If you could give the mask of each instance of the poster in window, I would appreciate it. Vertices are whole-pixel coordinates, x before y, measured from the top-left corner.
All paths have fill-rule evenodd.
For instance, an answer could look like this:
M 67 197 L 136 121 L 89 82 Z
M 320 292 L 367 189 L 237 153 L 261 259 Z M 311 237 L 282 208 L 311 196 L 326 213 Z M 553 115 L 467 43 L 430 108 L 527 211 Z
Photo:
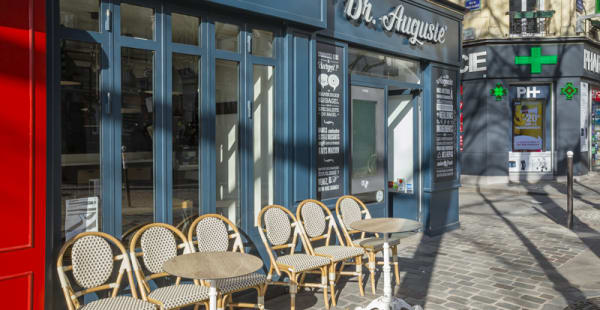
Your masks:
M 513 103 L 513 151 L 518 152 L 540 152 L 543 148 L 543 109 L 544 105 L 542 100 L 520 100 Z
M 67 241 L 81 232 L 88 232 L 90 231 L 97 232 L 99 227 L 98 218 L 98 209 L 99 201 L 98 197 L 87 197 L 85 198 L 72 199 L 66 200 L 65 217 L 65 237 Z
M 344 156 L 342 143 L 344 119 L 343 104 L 344 85 L 343 80 L 343 48 L 335 45 L 324 43 L 317 43 L 317 83 L 316 87 L 317 93 L 317 150 L 317 193 L 318 199 L 323 199 L 339 197 L 343 194 L 343 183 Z
M 453 70 L 449 70 L 437 68 L 433 68 L 432 72 L 433 80 L 433 101 L 435 126 L 434 143 L 434 165 L 435 182 L 444 181 L 453 181 L 456 177 L 457 153 L 457 116 L 456 97 L 455 91 L 457 86 L 456 81 L 457 72 Z

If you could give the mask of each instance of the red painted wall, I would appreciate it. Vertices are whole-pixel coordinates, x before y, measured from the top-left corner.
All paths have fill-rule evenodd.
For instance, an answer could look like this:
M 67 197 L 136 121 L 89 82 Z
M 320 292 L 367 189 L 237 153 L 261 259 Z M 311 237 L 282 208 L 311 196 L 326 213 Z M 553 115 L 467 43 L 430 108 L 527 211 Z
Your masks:
M 43 309 L 44 295 L 44 263 L 46 224 L 45 212 L 46 204 L 46 43 L 45 0 L 2 0 L 0 4 L 0 298 L 3 304 L 2 309 Z

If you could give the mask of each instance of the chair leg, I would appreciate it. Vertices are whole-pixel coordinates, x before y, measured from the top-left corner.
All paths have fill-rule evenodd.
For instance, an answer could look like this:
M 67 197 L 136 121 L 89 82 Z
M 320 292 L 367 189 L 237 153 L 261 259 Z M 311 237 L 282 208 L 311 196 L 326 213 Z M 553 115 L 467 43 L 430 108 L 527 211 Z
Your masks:
M 396 285 L 400 285 L 399 268 L 398 258 L 397 253 L 397 246 L 395 246 L 391 248 L 393 262 L 395 275 Z
M 331 295 L 331 302 L 332 306 L 336 306 L 335 293 L 335 289 L 336 271 L 336 267 L 337 263 L 333 262 L 329 266 L 329 280 Z
M 257 291 L 257 301 L 256 308 L 258 308 L 260 310 L 264 310 L 265 306 L 264 297 L 266 290 L 266 283 L 265 285 L 256 287 L 255 288 Z
M 295 310 L 295 306 L 297 290 L 298 290 L 297 277 L 298 277 L 295 273 L 291 273 L 290 278 L 289 288 L 290 294 L 290 310 Z
M 329 302 L 329 298 L 327 289 L 328 285 L 327 276 L 328 272 L 328 268 L 326 265 L 325 267 L 321 267 L 321 285 L 323 289 L 323 296 L 326 310 L 330 308 Z
M 363 278 L 362 274 L 362 255 L 355 258 L 356 270 L 356 271 L 358 278 L 358 282 L 360 294 L 362 296 L 364 296 Z
M 375 252 L 371 251 L 368 252 L 368 257 L 369 261 L 368 263 L 368 267 L 370 274 L 371 286 L 373 295 L 374 294 L 376 294 L 375 277 L 376 261 Z

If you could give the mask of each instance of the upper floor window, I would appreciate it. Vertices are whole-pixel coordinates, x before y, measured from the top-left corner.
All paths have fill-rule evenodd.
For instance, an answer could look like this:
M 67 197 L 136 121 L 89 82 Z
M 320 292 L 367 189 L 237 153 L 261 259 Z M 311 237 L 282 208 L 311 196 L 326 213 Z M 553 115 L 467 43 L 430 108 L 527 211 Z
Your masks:
M 544 0 L 510 0 L 509 5 L 510 35 L 513 36 L 538 36 L 547 34 L 547 27 L 554 11 L 545 11 L 544 8 L 545 7 Z

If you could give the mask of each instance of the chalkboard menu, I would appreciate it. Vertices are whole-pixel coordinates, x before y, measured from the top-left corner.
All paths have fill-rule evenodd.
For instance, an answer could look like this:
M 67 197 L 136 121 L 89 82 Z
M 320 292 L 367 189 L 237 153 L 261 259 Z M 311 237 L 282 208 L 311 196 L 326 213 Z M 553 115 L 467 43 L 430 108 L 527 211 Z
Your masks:
M 434 144 L 434 169 L 435 181 L 451 181 L 455 179 L 456 175 L 457 153 L 457 118 L 455 93 L 456 85 L 456 72 L 451 70 L 446 70 L 437 68 L 433 68 L 433 100 L 435 127 Z
M 343 183 L 344 156 L 342 144 L 344 115 L 343 114 L 343 91 L 344 87 L 343 80 L 343 48 L 331 44 L 317 43 L 317 50 L 317 121 L 317 141 L 318 145 L 317 166 L 317 188 L 318 200 L 337 197 L 343 195 Z

